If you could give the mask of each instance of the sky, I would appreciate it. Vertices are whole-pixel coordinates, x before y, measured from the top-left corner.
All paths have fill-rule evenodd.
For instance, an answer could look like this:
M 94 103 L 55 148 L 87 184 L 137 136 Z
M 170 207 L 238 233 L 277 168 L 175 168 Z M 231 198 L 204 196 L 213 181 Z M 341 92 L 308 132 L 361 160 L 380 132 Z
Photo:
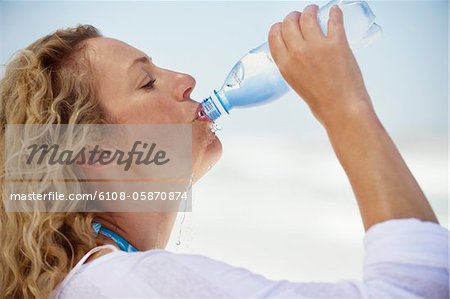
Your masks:
M 275 2 L 243 2 L 239 1 L 227 2 L 119 2 L 45 2 L 39 1 L 29 2 L 1 1 L 0 38 L 1 44 L 0 61 L 4 64 L 14 52 L 26 46 L 36 39 L 58 28 L 84 23 L 95 25 L 104 35 L 120 39 L 146 52 L 158 65 L 193 75 L 198 82 L 192 96 L 199 101 L 221 86 L 227 74 L 236 61 L 248 51 L 266 40 L 270 25 L 280 20 L 291 10 L 301 10 L 308 4 L 325 2 L 301 1 Z M 369 1 L 380 25 L 384 32 L 382 38 L 368 48 L 361 50 L 355 54 L 362 70 L 368 89 L 379 115 L 387 127 L 395 133 L 406 135 L 446 135 L 447 128 L 448 50 L 448 1 Z M 238 131 L 245 134 L 254 132 L 256 127 L 260 131 L 278 131 L 271 123 L 291 124 L 293 120 L 315 135 L 319 128 L 311 120 L 309 112 L 304 105 L 298 103 L 297 96 L 292 92 L 273 104 L 248 110 L 235 110 L 230 117 L 223 117 L 222 123 L 232 135 L 236 128 L 246 128 Z
M 235 110 L 217 121 L 224 129 L 218 133 L 225 148 L 221 160 L 194 188 L 194 207 L 182 227 L 182 246 L 174 246 L 180 223 L 178 219 L 168 248 L 175 251 L 201 253 L 254 271 L 275 279 L 334 281 L 343 277 L 358 278 L 361 274 L 361 266 L 363 229 L 351 188 L 328 143 L 325 131 L 313 117 L 305 104 L 293 91 L 282 98 L 264 106 Z M 320 1 L 264 1 L 194 2 L 180 1 L 164 2 L 144 1 L 84 2 L 0 1 L 0 63 L 5 64 L 14 52 L 28 45 L 38 38 L 59 28 L 91 23 L 101 30 L 104 35 L 122 40 L 147 53 L 156 65 L 193 75 L 197 82 L 192 98 L 199 101 L 220 87 L 234 63 L 248 51 L 266 41 L 269 27 L 293 10 L 301 10 L 310 3 L 325 4 Z M 383 31 L 381 38 L 370 46 L 355 53 L 375 109 L 436 211 L 441 222 L 448 227 L 448 151 L 447 146 L 448 118 L 448 58 L 449 32 L 448 19 L 449 9 L 447 1 L 368 1 Z

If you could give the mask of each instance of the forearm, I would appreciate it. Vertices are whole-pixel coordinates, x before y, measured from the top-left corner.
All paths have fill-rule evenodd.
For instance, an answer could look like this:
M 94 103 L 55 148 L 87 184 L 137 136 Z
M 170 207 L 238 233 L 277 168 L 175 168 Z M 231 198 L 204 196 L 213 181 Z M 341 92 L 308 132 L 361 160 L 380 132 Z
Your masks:
M 370 105 L 363 104 L 337 121 L 325 125 L 329 137 L 335 152 L 349 179 L 358 202 L 365 229 L 369 229 L 372 225 L 389 219 L 404 218 L 417 218 L 425 221 L 438 222 L 424 194 L 405 163 L 395 145 L 383 127 Z

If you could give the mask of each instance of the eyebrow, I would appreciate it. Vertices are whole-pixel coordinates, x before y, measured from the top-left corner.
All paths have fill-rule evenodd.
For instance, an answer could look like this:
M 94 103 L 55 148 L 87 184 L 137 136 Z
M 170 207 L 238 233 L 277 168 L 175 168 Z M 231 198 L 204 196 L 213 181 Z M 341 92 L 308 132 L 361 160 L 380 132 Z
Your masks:
M 151 57 L 143 56 L 141 57 L 140 57 L 134 60 L 128 69 L 128 71 L 133 67 L 139 63 L 149 63 L 153 60 L 152 59 Z

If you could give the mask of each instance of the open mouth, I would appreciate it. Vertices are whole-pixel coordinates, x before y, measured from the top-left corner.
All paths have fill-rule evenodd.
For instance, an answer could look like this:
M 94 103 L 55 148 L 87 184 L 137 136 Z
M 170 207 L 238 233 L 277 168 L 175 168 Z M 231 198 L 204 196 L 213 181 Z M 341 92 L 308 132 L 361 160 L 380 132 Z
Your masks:
M 203 107 L 201 104 L 199 104 L 195 113 L 194 118 L 192 121 L 196 121 L 197 120 L 209 123 L 210 124 L 209 128 L 211 132 L 215 135 L 216 132 L 222 129 L 219 125 L 216 124 L 213 120 L 209 118 L 207 114 L 204 112 Z
M 199 104 L 197 109 L 193 120 L 198 120 L 207 122 L 211 122 L 212 121 L 206 114 L 203 109 L 202 105 L 200 104 Z

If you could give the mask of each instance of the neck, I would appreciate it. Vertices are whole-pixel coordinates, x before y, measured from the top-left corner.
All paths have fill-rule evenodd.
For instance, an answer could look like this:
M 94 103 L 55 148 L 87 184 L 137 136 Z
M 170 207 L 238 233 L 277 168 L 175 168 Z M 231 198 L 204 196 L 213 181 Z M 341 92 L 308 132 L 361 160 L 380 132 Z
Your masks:
M 164 249 L 166 245 L 177 214 L 176 212 L 115 212 L 113 213 L 102 213 L 97 215 L 94 221 L 99 223 L 104 227 L 114 232 L 119 235 L 140 251 L 143 251 L 157 248 Z M 100 234 L 98 234 L 97 239 L 100 244 L 111 244 L 117 247 L 115 242 L 108 237 Z

